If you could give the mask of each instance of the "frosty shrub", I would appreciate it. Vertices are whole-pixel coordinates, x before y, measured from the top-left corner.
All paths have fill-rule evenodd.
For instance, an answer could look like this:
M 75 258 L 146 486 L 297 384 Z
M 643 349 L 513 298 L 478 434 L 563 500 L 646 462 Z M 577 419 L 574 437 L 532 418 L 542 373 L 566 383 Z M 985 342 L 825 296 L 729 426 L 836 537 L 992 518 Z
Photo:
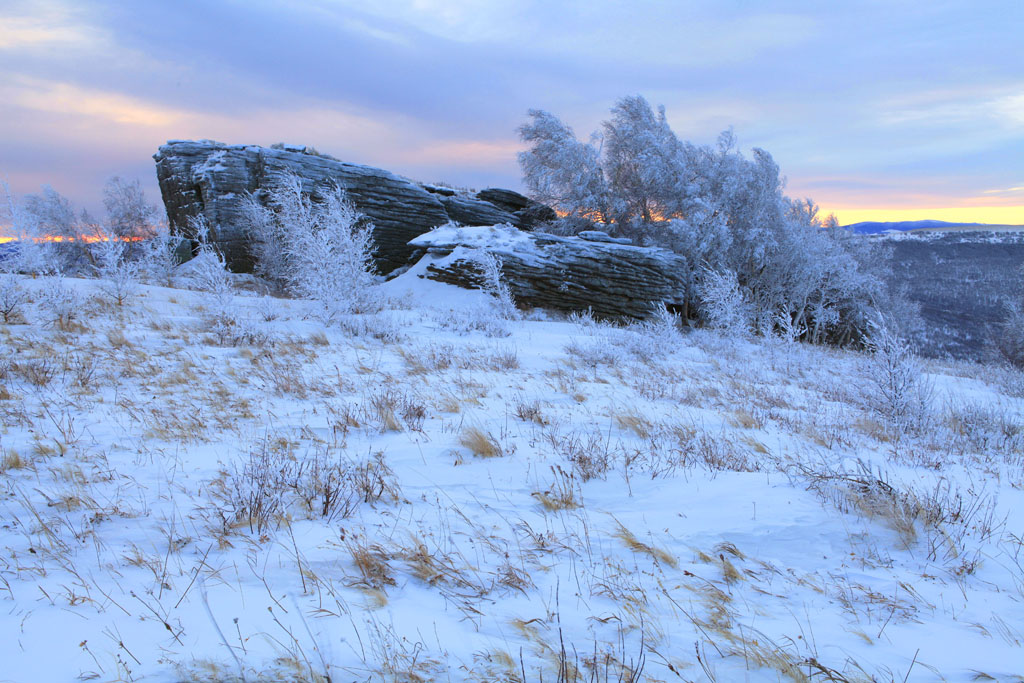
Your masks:
M 150 227 L 149 236 L 133 245 L 133 250 L 137 255 L 139 273 L 141 277 L 150 284 L 169 285 L 174 269 L 178 264 L 178 260 L 175 254 L 175 249 L 180 239 L 171 234 L 165 222 Z
M 1020 294 L 1014 299 L 1010 300 L 1007 304 L 1007 318 L 996 328 L 993 341 L 996 348 L 1004 360 L 1018 368 L 1024 368 L 1024 294 Z M 1024 266 L 1020 271 L 1024 276 Z
M 484 289 L 493 296 L 496 302 L 498 315 L 504 320 L 518 320 L 520 315 L 511 292 L 502 275 L 502 260 L 490 252 L 482 251 L 476 255 L 476 259 L 482 269 L 484 278 Z
M 63 275 L 58 275 L 51 278 L 50 282 L 45 286 L 41 293 L 40 302 L 42 309 L 47 312 L 51 323 L 62 330 L 70 330 L 74 321 L 79 317 L 81 306 L 81 298 L 76 291 L 67 285 Z
M 257 271 L 263 276 L 284 286 L 295 296 L 314 300 L 320 304 L 320 315 L 324 322 L 332 322 L 347 314 L 373 312 L 382 308 L 382 298 L 375 288 L 372 225 L 347 199 L 343 189 L 337 186 L 319 194 L 316 201 L 302 192 L 301 180 L 292 173 L 282 174 L 279 186 L 268 193 L 266 207 L 254 197 L 248 199 L 245 215 L 248 230 L 253 237 Z
M 1018 368 L 1024 368 L 1024 309 L 1018 301 L 1009 305 L 1009 312 L 1006 318 L 996 331 L 994 340 L 997 350 L 1006 361 Z
M 231 277 L 223 257 L 220 253 L 211 248 L 200 248 L 199 252 L 189 263 L 188 278 L 195 289 L 209 293 L 213 303 L 217 309 L 225 310 L 230 308 L 234 294 L 234 290 L 231 283 Z
M 719 272 L 708 268 L 703 271 L 701 291 L 702 313 L 709 326 L 731 334 L 744 335 L 750 330 L 751 314 L 750 307 L 745 300 L 735 274 L 730 271 Z
M 209 242 L 209 228 L 204 218 L 192 219 L 191 228 L 199 243 L 197 255 L 185 264 L 188 279 L 192 287 L 208 293 L 207 310 L 203 321 L 206 328 L 212 335 L 216 344 L 223 346 L 234 346 L 243 345 L 264 346 L 271 342 L 270 336 L 260 328 L 252 318 L 245 316 L 235 301 L 235 289 L 224 256 Z
M 931 382 L 923 375 L 920 362 L 906 342 L 894 331 L 894 327 L 882 317 L 872 322 L 868 345 L 871 355 L 867 368 L 873 407 L 894 426 L 901 430 L 919 429 L 926 422 L 933 398 L 934 388 Z
M 16 275 L 0 272 L 0 317 L 4 323 L 17 322 L 23 318 L 21 311 L 22 306 L 28 301 L 28 292 L 21 284 Z
M 679 316 L 669 311 L 663 302 L 659 302 L 653 306 L 652 314 L 648 319 L 629 325 L 623 332 L 623 340 L 622 345 L 625 349 L 638 358 L 645 361 L 661 357 L 677 348 L 682 340 L 680 332 L 681 320 Z
M 289 278 L 289 263 L 285 249 L 286 240 L 285 229 L 282 222 L 278 220 L 273 211 L 264 206 L 256 197 L 250 194 L 242 204 L 242 217 L 251 240 L 250 247 L 254 260 L 255 272 L 280 290 L 286 290 Z
M 232 307 L 234 291 L 225 259 L 216 247 L 209 242 L 209 227 L 204 217 L 200 216 L 190 219 L 190 229 L 196 237 L 198 244 L 198 250 L 194 258 L 188 262 L 188 278 L 194 288 L 210 294 L 214 309 L 218 312 L 227 313 Z
M 393 344 L 402 341 L 403 337 L 401 324 L 394 316 L 385 311 L 380 311 L 372 313 L 360 315 L 353 314 L 341 316 L 336 320 L 339 327 L 348 334 L 354 337 L 370 337 L 388 344 Z
M 435 315 L 435 321 L 441 328 L 454 331 L 460 334 L 467 334 L 475 331 L 481 332 L 488 337 L 508 337 L 512 333 L 507 320 L 497 315 L 494 306 L 484 303 L 463 308 L 440 311 Z
M 124 302 L 138 291 L 138 264 L 130 259 L 130 248 L 128 242 L 107 233 L 104 238 L 89 245 L 89 249 L 95 274 L 99 279 L 99 290 L 117 306 L 122 306 Z

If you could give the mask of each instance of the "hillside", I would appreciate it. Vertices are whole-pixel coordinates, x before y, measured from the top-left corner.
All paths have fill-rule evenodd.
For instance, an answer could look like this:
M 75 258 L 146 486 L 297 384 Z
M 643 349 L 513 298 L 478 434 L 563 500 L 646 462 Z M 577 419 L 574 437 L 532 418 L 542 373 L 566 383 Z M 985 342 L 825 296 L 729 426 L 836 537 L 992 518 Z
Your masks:
M 883 239 L 889 248 L 891 268 L 890 287 L 895 291 L 902 291 L 919 307 L 923 326 L 913 334 L 918 352 L 931 357 L 949 357 L 979 361 L 989 359 L 993 356 L 992 338 L 997 332 L 996 326 L 1007 317 L 1007 303 L 1020 296 L 1021 269 L 1024 265 L 1024 234 L 1017 232 L 993 232 L 978 230 L 891 234 L 871 239 Z
M 1009 680 L 1019 672 L 1024 631 L 1024 376 L 996 366 L 906 359 L 895 346 L 885 358 L 773 340 L 729 339 L 713 331 L 681 331 L 667 321 L 622 327 L 532 312 L 523 320 L 501 320 L 488 296 L 418 279 L 423 264 L 383 286 L 392 302 L 384 312 L 323 325 L 309 302 L 256 296 L 252 277 L 237 276 L 231 325 L 223 325 L 211 294 L 149 285 L 118 307 L 98 281 L 1 276 L 29 293 L 0 326 L 0 625 L 9 638 L 2 677 L 11 680 L 569 680 Z M 906 392 L 887 393 L 886 357 Z

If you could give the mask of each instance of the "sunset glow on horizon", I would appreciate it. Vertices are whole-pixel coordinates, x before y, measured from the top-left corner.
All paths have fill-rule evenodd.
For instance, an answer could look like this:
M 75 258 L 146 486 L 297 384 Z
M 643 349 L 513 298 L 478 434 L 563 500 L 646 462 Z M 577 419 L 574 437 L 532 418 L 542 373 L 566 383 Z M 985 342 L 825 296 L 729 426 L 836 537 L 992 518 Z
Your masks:
M 1024 205 L 1019 206 L 989 206 L 955 207 L 888 208 L 884 207 L 870 208 L 850 207 L 836 208 L 822 207 L 821 214 L 826 215 L 834 213 L 842 226 L 862 222 L 889 222 L 931 220 L 938 220 L 950 223 L 980 223 L 1000 225 L 1024 226 Z

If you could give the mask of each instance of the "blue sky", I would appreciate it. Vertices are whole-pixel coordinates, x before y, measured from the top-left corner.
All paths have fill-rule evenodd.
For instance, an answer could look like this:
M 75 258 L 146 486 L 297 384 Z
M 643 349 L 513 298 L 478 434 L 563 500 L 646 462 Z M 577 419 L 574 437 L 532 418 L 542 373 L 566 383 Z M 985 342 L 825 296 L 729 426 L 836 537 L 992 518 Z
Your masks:
M 596 129 L 617 97 L 638 93 L 667 108 L 669 120 L 680 138 L 711 143 L 719 131 L 732 125 L 743 148 L 762 147 L 771 152 L 787 177 L 789 194 L 811 197 L 843 219 L 933 217 L 1024 222 L 1024 1 L 960 2 L 887 0 L 883 2 L 568 2 L 429 0 L 282 3 L 218 0 L 163 2 L 3 1 L 0 5 L 0 168 L 16 193 L 32 192 L 47 182 L 79 204 L 97 210 L 103 181 L 113 174 L 140 179 L 154 200 L 158 198 L 151 156 L 166 139 L 210 138 L 236 144 L 307 143 L 344 160 L 380 166 L 420 180 L 520 188 L 516 130 L 529 107 L 552 110 L 584 136 Z

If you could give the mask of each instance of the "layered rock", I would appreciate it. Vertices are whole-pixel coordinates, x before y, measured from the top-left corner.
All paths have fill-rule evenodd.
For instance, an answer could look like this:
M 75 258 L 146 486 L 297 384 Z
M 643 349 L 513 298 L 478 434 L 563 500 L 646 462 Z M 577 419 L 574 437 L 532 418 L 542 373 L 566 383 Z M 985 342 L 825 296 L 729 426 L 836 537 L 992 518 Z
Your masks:
M 509 190 L 489 190 L 473 193 L 419 184 L 378 168 L 346 163 L 301 147 L 266 148 L 257 146 L 231 145 L 207 141 L 168 141 L 154 156 L 159 184 L 172 230 L 194 239 L 191 219 L 203 215 L 211 231 L 211 238 L 222 250 L 232 268 L 245 271 L 252 266 L 242 214 L 243 199 L 250 193 L 262 201 L 278 185 L 284 173 L 291 172 L 301 179 L 304 191 L 313 194 L 336 184 L 344 189 L 357 208 L 371 219 L 375 227 L 377 268 L 384 274 L 409 263 L 415 251 L 408 243 L 415 237 L 452 220 L 467 225 L 487 225 L 504 222 L 527 227 L 536 223 L 538 215 L 554 217 L 552 210 Z M 501 201 L 487 201 L 488 193 Z
M 662 303 L 673 309 L 686 305 L 686 258 L 667 250 L 633 246 L 593 230 L 584 237 L 566 237 L 526 232 L 507 226 L 486 227 L 442 228 L 415 238 L 410 245 L 428 250 L 429 261 L 423 277 L 468 288 L 480 288 L 483 284 L 479 256 L 482 251 L 500 258 L 502 274 L 517 302 L 529 306 L 569 311 L 590 309 L 599 316 L 614 318 L 646 318 L 657 304 Z

